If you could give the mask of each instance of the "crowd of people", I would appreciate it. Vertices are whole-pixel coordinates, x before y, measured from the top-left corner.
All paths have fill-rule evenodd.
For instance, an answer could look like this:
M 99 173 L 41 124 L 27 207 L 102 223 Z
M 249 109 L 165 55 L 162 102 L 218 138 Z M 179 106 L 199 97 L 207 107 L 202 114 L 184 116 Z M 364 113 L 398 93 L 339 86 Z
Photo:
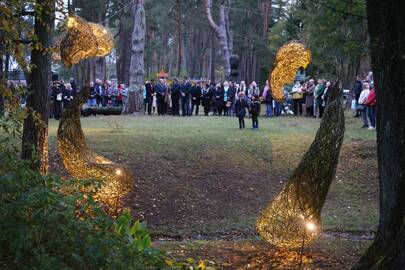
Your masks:
M 87 106 L 92 107 L 96 106 L 101 107 L 109 107 L 113 106 L 118 107 L 123 107 L 126 102 L 128 95 L 128 90 L 124 84 L 117 84 L 108 80 L 104 83 L 97 78 L 95 82 L 90 82 L 90 94 L 87 102 Z M 75 82 L 73 78 L 71 78 L 68 83 L 61 80 L 54 80 L 50 89 L 50 102 L 51 106 L 50 111 L 50 117 L 59 120 L 63 109 L 73 100 L 78 90 Z
M 377 103 L 375 90 L 373 76 L 372 72 L 371 72 L 363 79 L 358 75 L 354 84 L 352 90 L 354 97 L 352 107 L 352 109 L 356 110 L 356 114 L 355 117 L 362 117 L 363 121 L 363 128 L 374 129 L 376 128 L 376 109 Z
M 227 81 L 217 84 L 213 82 L 201 80 L 190 80 L 185 77 L 181 81 L 175 78 L 170 82 L 164 77 L 160 77 L 157 82 L 153 80 L 146 82 L 143 89 L 144 113 L 149 114 L 168 115 L 188 117 L 200 114 L 200 107 L 203 107 L 203 115 L 232 116 L 239 117 L 239 128 L 245 128 L 244 117 L 251 117 L 253 129 L 258 129 L 258 120 L 261 110 L 261 104 L 265 105 L 263 116 L 268 117 L 279 116 L 283 114 L 289 114 L 301 116 L 322 118 L 329 96 L 331 82 L 324 79 L 310 79 L 306 81 L 296 81 L 291 91 L 286 91 L 284 104 L 273 100 L 270 86 L 268 82 L 261 89 L 254 80 L 248 86 L 244 80 L 239 83 Z M 128 88 L 124 85 L 109 81 L 103 82 L 98 79 L 90 84 L 90 95 L 87 102 L 88 107 L 124 107 L 128 99 Z M 364 81 L 358 76 L 352 90 L 354 94 L 356 117 L 362 115 L 365 128 L 375 129 L 375 117 L 376 105 L 375 94 L 371 74 Z M 62 111 L 74 98 L 77 90 L 74 80 L 70 78 L 69 82 L 55 80 L 52 85 L 50 93 L 52 104 L 51 117 L 59 119 Z

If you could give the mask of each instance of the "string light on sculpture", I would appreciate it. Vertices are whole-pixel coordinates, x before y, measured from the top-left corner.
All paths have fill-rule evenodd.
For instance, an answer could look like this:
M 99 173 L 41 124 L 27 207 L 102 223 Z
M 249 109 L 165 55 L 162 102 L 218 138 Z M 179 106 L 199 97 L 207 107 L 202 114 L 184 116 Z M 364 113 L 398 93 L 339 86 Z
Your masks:
M 93 57 L 102 57 L 110 53 L 114 46 L 113 37 L 104 26 L 97 24 L 88 22 L 78 16 L 74 15 L 68 17 L 66 24 L 67 31 L 60 43 L 60 57 L 66 67 L 70 67 L 71 65 L 79 63 L 81 60 Z
M 86 140 L 81 126 L 80 117 L 80 105 L 87 99 L 90 90 L 89 87 L 84 87 L 77 95 L 62 114 L 62 118 L 60 122 L 57 134 L 58 144 L 58 151 L 68 172 L 74 177 L 78 179 L 97 179 L 102 180 L 102 185 L 95 195 L 95 200 L 103 203 L 107 212 L 114 215 L 120 210 L 121 204 L 121 199 L 131 190 L 133 178 L 130 172 L 121 166 L 106 158 L 95 153 L 89 149 L 86 144 Z
M 281 248 L 296 248 L 307 245 L 319 236 L 321 229 L 321 211 L 328 193 L 330 185 L 335 175 L 340 149 L 343 141 L 344 131 L 344 117 L 342 105 L 340 99 L 340 90 L 337 82 L 330 90 L 330 101 L 326 109 L 320 125 L 319 129 L 313 142 L 284 188 L 280 193 L 261 213 L 257 221 L 257 229 L 261 237 L 271 244 Z
M 297 72 L 299 68 L 306 68 L 311 61 L 311 51 L 302 44 L 296 41 L 292 41 L 282 46 L 278 51 L 275 60 L 275 64 L 273 70 L 270 75 L 269 81 L 271 85 L 272 95 L 276 101 L 281 102 L 284 100 L 284 93 L 283 89 L 285 85 L 293 82 L 296 76 Z

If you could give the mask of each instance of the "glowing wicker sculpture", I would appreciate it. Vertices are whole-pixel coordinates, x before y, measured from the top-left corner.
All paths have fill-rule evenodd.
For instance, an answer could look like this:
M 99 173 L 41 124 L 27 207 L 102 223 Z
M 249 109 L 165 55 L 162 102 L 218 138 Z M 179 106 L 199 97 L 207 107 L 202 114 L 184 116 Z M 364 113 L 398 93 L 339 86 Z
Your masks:
M 113 214 L 119 209 L 121 198 L 129 192 L 132 186 L 133 177 L 130 172 L 113 162 L 93 152 L 87 148 L 84 134 L 81 127 L 80 116 L 80 105 L 87 99 L 90 89 L 85 87 L 74 97 L 76 98 L 63 113 L 59 126 L 57 134 L 58 146 L 59 153 L 68 172 L 74 177 L 80 179 L 98 179 L 103 180 L 103 185 L 99 190 L 95 197 L 96 200 L 101 202 L 106 206 L 106 210 Z
M 81 60 L 93 57 L 102 57 L 110 53 L 114 46 L 113 38 L 109 32 L 103 26 L 85 21 L 85 20 L 77 16 L 70 16 L 67 21 L 67 32 L 60 44 L 60 54 L 64 65 L 70 67 L 71 65 L 79 63 Z
M 306 68 L 311 61 L 311 52 L 303 44 L 293 41 L 282 46 L 278 51 L 276 56 L 275 63 L 274 67 L 269 79 L 271 86 L 273 98 L 277 101 L 280 102 L 284 100 L 284 94 L 283 87 L 287 84 L 292 83 L 296 76 L 298 68 Z
M 281 248 L 295 248 L 309 243 L 318 236 L 321 230 L 321 210 L 324 204 L 331 183 L 335 175 L 339 155 L 344 135 L 344 114 L 339 96 L 340 91 L 337 84 L 330 91 L 330 101 L 326 109 L 318 131 L 312 144 L 282 191 L 262 212 L 257 221 L 257 229 L 261 237 L 270 243 Z

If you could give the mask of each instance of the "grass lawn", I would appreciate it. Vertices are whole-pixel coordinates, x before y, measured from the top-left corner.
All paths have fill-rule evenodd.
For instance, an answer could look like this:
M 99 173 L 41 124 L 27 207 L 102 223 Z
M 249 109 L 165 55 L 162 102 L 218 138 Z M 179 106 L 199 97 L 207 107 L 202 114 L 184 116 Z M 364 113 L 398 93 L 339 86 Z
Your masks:
M 126 206 L 131 209 L 134 218 L 147 221 L 156 239 L 200 240 L 230 239 L 256 241 L 255 228 L 255 220 L 259 213 L 281 189 L 291 173 L 312 141 L 319 125 L 319 120 L 300 117 L 260 118 L 260 131 L 239 130 L 237 118 L 226 117 L 205 117 L 112 116 L 82 118 L 82 123 L 89 147 L 98 153 L 131 168 L 135 177 L 133 190 L 125 200 Z M 346 133 L 336 177 L 333 183 L 323 211 L 323 229 L 329 233 L 336 232 L 362 234 L 375 231 L 378 221 L 378 190 L 375 131 L 361 129 L 361 120 L 352 118 L 348 113 L 346 121 Z M 57 122 L 51 119 L 50 130 L 52 170 L 61 171 L 61 162 L 56 153 L 55 149 Z M 247 242 L 236 247 L 243 249 Z M 247 125 L 251 126 L 250 118 L 246 120 Z

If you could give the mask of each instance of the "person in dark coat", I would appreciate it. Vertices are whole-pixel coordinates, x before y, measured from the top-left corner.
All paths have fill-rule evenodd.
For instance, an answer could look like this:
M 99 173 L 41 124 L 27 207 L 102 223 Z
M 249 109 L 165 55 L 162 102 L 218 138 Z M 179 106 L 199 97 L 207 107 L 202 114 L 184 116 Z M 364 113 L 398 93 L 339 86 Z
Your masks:
M 359 103 L 359 101 L 360 95 L 363 89 L 363 83 L 361 78 L 358 74 L 356 77 L 356 80 L 352 88 L 352 90 L 354 97 L 356 101 L 356 108 Z M 354 117 L 359 117 L 361 114 L 361 112 L 356 110 L 356 113 Z
M 202 94 L 202 104 L 204 108 L 204 112 L 205 116 L 208 116 L 209 114 L 210 109 L 212 100 L 214 93 L 215 85 L 214 83 L 210 83 L 212 84 L 210 85 L 207 84 L 206 88 L 203 89 Z
M 228 90 L 228 103 L 229 101 L 231 105 L 229 109 L 229 116 L 235 116 L 236 112 L 235 108 L 235 104 L 236 94 L 237 90 L 234 83 L 232 81 Z
M 63 96 L 63 108 L 66 109 L 67 107 L 73 99 L 74 98 L 73 95 L 74 95 L 73 90 L 70 83 L 66 83 L 64 86 L 64 89 L 62 90 Z
M 248 108 L 248 106 L 247 102 L 245 98 L 245 94 L 242 92 L 241 91 L 238 95 L 238 98 L 235 104 L 235 113 L 239 120 L 239 127 L 240 129 L 244 129 L 245 127 L 245 123 L 244 119 L 246 115 L 246 108 Z
M 102 106 L 103 98 L 103 93 L 104 91 L 103 86 L 101 80 L 97 79 L 96 80 L 95 86 L 96 98 L 96 102 L 98 107 Z
M 93 107 L 96 106 L 97 102 L 96 104 L 96 92 L 94 82 L 90 82 L 90 90 L 89 97 L 87 103 L 87 104 L 89 107 Z
M 167 92 L 167 88 L 165 84 L 165 79 L 163 78 L 159 78 L 159 82 L 158 83 L 155 87 L 155 91 L 157 100 L 157 107 L 158 115 L 164 115 L 165 113 L 165 99 Z
M 305 104 L 306 110 L 306 116 L 309 117 L 313 117 L 314 115 L 314 96 L 316 85 L 315 86 L 315 81 L 314 79 L 310 79 L 307 84 L 305 88 L 306 96 Z
M 53 84 L 51 92 L 51 94 L 53 98 L 54 103 L 53 106 L 53 116 L 55 120 L 60 120 L 61 115 L 62 111 L 63 90 L 63 88 L 59 81 L 55 81 Z
M 192 104 L 191 111 L 191 115 L 193 112 L 195 107 L 195 115 L 198 116 L 199 112 L 199 108 L 201 101 L 202 90 L 201 87 L 201 82 L 198 82 L 194 84 L 191 90 Z
M 252 101 L 250 105 L 250 111 L 252 119 L 252 126 L 254 130 L 260 129 L 259 128 L 258 116 L 260 115 L 260 106 L 261 106 L 259 97 L 258 95 L 254 95 Z
M 214 91 L 215 103 L 218 115 L 221 116 L 223 111 L 224 103 L 224 89 L 221 85 L 217 85 L 215 92 Z
M 78 91 L 74 78 L 70 78 L 69 82 L 71 86 L 73 95 L 74 97 Z
M 180 85 L 176 77 L 173 82 L 173 84 L 171 88 L 172 109 L 172 112 L 173 116 L 179 116 L 180 114 L 179 101 L 180 103 Z
M 190 82 L 188 81 L 186 77 L 185 77 L 182 84 L 181 85 L 180 89 L 181 99 L 182 112 L 182 116 L 187 116 L 191 115 L 191 109 L 190 102 L 191 90 L 192 86 Z
M 152 107 L 154 92 L 154 80 L 149 81 L 145 85 L 146 96 L 145 99 L 148 115 L 151 115 L 152 113 Z

